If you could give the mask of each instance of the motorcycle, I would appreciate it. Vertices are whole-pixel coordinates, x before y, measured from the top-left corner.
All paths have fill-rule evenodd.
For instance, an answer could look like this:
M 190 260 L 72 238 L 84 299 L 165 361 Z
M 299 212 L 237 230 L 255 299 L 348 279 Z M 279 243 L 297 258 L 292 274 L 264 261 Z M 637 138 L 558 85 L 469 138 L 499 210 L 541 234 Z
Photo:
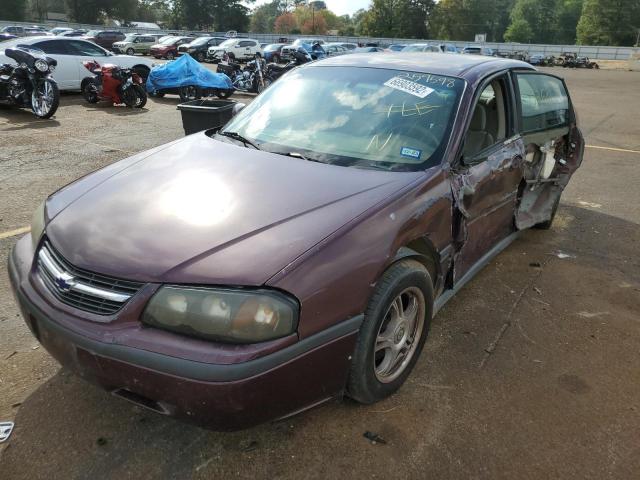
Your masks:
M 37 117 L 47 119 L 54 115 L 59 105 L 60 95 L 57 84 L 51 75 L 57 64 L 56 60 L 46 56 L 43 51 L 26 46 L 18 46 L 14 48 L 7 48 L 4 52 L 6 56 L 14 60 L 18 64 L 0 64 L 0 101 L 21 107 L 30 108 Z
M 303 64 L 313 61 L 311 55 L 302 47 L 300 47 L 291 54 L 294 59 L 283 66 L 276 63 L 269 63 L 266 68 L 266 76 L 270 81 L 272 83 L 289 71 Z
M 223 60 L 217 65 L 217 72 L 226 74 L 231 79 L 234 89 L 245 92 L 261 94 L 271 83 L 271 80 L 265 75 L 266 65 L 265 61 L 260 53 L 256 53 L 255 60 L 249 61 L 243 70 L 241 65 L 233 61 L 235 58 L 227 54 L 223 55 Z M 217 95 L 223 98 L 227 98 L 223 95 Z
M 90 103 L 96 103 L 101 100 L 106 101 L 110 101 L 114 104 L 119 104 L 123 103 L 130 108 L 143 108 L 147 101 L 147 95 L 143 85 L 143 80 L 138 74 L 127 68 L 121 68 L 115 65 L 109 64 L 100 66 L 96 60 L 82 62 L 85 68 L 95 76 L 84 79 L 82 83 L 82 92 L 85 99 Z

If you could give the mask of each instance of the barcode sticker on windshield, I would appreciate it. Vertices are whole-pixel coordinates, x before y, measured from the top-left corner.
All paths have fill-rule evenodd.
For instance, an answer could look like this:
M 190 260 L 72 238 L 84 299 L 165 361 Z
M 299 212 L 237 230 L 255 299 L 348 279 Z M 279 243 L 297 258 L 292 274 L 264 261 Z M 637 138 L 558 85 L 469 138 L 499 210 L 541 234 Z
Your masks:
M 384 85 L 410 94 L 416 96 L 420 98 L 424 98 L 433 92 L 434 92 L 434 89 L 418 83 L 398 77 L 394 77 L 384 83 Z

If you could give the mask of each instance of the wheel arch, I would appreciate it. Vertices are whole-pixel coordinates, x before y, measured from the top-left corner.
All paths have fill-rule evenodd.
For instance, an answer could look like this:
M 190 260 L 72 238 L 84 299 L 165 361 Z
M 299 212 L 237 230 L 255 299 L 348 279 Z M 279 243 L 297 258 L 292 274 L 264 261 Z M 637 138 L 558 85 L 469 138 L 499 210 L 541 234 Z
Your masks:
M 439 260 L 440 256 L 432 242 L 426 237 L 419 237 L 409 242 L 398 249 L 392 261 L 385 269 L 385 271 L 399 261 L 406 259 L 414 259 L 423 265 L 429 273 L 433 284 L 434 292 L 436 291 L 441 282 L 442 274 Z

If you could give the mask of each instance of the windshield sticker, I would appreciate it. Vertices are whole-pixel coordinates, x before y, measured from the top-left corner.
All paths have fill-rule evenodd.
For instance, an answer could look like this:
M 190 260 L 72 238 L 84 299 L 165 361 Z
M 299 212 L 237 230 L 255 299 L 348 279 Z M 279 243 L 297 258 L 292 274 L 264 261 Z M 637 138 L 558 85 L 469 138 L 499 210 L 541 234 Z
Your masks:
M 401 156 L 416 159 L 420 159 L 422 151 L 418 149 L 407 147 L 402 147 L 400 152 Z
M 436 90 L 431 88 L 409 80 L 398 77 L 394 77 L 383 84 L 386 86 L 416 96 L 420 98 L 424 98 Z
M 410 80 L 414 82 L 420 82 L 438 85 L 442 87 L 450 88 L 454 88 L 455 84 L 455 80 L 453 78 L 445 77 L 438 76 L 430 74 L 425 74 L 406 72 L 401 73 L 396 76 L 403 79 Z

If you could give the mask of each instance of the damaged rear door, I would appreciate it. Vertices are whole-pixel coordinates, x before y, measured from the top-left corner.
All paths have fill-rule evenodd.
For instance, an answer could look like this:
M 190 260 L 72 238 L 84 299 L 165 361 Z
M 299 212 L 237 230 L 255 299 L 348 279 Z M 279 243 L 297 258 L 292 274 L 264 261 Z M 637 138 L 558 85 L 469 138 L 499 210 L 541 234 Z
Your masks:
M 515 216 L 515 224 L 518 230 L 536 226 L 548 229 L 554 216 L 563 190 L 573 173 L 581 163 L 584 146 L 583 138 L 577 126 L 575 114 L 566 85 L 560 77 L 533 71 L 514 71 L 513 75 L 517 104 L 519 129 L 525 145 L 525 159 L 523 167 L 523 181 L 520 188 Z

